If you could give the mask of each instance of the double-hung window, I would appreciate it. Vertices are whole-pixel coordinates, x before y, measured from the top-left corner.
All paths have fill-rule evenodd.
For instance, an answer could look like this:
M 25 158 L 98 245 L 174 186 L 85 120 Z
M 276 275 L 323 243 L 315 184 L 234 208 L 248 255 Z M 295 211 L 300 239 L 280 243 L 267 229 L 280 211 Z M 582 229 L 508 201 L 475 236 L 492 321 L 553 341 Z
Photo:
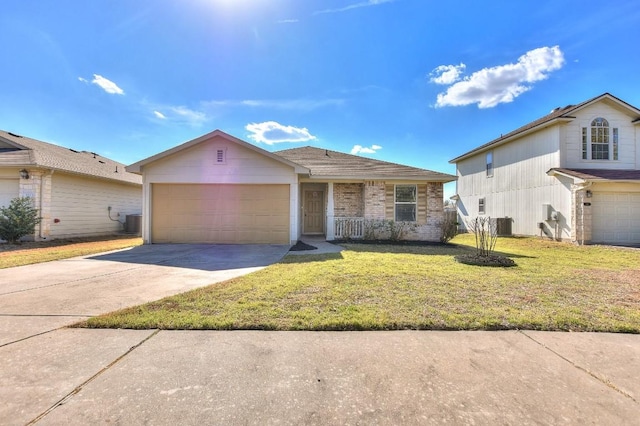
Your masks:
M 416 221 L 417 207 L 417 185 L 395 185 L 395 221 L 405 221 L 414 222 Z
M 491 151 L 486 154 L 486 176 L 489 177 L 493 177 L 493 154 Z

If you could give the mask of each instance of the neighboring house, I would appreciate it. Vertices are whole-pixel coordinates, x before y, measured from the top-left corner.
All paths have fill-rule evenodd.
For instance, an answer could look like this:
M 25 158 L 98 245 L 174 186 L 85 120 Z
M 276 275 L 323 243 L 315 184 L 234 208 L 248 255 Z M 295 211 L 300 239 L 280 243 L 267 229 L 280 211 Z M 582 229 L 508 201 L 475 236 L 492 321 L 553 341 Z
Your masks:
M 468 219 L 483 215 L 495 218 L 508 218 L 514 235 L 538 235 L 581 243 L 640 244 L 640 109 L 606 93 L 582 103 L 554 109 L 551 113 L 520 128 L 451 160 L 457 166 L 457 204 L 460 222 L 463 227 Z
M 145 243 L 264 243 L 293 244 L 303 235 L 323 235 L 328 240 L 363 237 L 365 220 L 391 220 L 412 222 L 415 228 L 406 238 L 424 240 L 440 239 L 443 214 L 443 183 L 454 180 L 455 176 L 312 147 L 297 148 L 272 153 L 217 130 L 129 166 L 126 170 L 143 175 L 143 238 Z
M 142 198 L 141 176 L 126 172 L 124 165 L 90 152 L 73 150 L 0 130 L 0 206 L 8 206 L 13 197 L 32 197 L 42 219 L 33 237 L 38 240 L 111 234 L 122 230 L 124 226 L 114 220 L 124 221 L 127 214 L 141 214 Z

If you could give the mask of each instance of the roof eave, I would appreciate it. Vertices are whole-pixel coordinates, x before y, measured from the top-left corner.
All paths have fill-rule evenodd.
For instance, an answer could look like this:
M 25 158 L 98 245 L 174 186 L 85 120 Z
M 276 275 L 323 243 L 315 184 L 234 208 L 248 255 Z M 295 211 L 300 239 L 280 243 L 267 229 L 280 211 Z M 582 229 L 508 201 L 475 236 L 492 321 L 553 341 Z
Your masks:
M 505 138 L 496 140 L 466 153 L 449 161 L 450 164 L 454 164 L 462 160 L 469 158 L 510 142 L 514 140 L 538 131 L 555 124 L 562 122 L 570 122 L 576 118 L 572 116 L 567 116 L 565 117 L 557 117 L 531 128 Z
M 391 176 L 378 176 L 374 175 L 366 176 L 340 175 L 314 175 L 309 175 L 309 179 L 326 181 L 335 180 L 369 181 L 409 181 L 432 182 L 441 182 L 445 183 L 457 180 L 457 176 L 452 175 L 439 177 L 421 177 L 397 175 Z
M 206 140 L 219 136 L 232 142 L 258 153 L 266 156 L 274 160 L 292 167 L 296 173 L 304 174 L 305 173 L 310 173 L 310 170 L 298 164 L 285 159 L 277 155 L 226 133 L 218 129 L 214 131 L 157 154 L 137 162 L 125 167 L 126 171 L 137 174 L 142 174 L 142 168 L 146 165 L 196 145 Z

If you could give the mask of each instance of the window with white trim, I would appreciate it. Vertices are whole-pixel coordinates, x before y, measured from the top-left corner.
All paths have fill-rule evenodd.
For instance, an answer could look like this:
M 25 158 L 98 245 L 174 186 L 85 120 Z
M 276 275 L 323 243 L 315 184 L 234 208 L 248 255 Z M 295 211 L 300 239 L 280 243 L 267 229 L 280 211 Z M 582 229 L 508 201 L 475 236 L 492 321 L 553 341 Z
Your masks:
M 618 128 L 611 128 L 608 121 L 605 118 L 599 117 L 592 120 L 589 127 L 582 127 L 582 160 L 618 160 L 619 153 Z
M 395 185 L 395 221 L 405 221 L 414 222 L 416 221 L 417 207 L 417 185 Z
M 485 214 L 485 198 L 479 198 L 478 205 L 478 214 Z
M 493 155 L 492 151 L 489 151 L 486 155 L 486 176 L 489 177 L 493 177 Z

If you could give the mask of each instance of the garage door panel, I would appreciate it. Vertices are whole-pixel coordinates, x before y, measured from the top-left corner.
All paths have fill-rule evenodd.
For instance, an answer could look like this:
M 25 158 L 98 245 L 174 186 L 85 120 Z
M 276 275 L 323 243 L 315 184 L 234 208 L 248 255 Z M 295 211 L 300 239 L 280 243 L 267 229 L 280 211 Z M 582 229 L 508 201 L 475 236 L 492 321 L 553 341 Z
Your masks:
M 636 192 L 616 193 L 594 192 L 592 200 L 592 241 L 598 243 L 640 244 L 640 193 Z
M 270 243 L 289 244 L 289 228 L 290 190 L 288 185 L 259 185 L 153 184 L 152 189 L 152 242 L 159 243 L 165 242 L 198 243 Z

